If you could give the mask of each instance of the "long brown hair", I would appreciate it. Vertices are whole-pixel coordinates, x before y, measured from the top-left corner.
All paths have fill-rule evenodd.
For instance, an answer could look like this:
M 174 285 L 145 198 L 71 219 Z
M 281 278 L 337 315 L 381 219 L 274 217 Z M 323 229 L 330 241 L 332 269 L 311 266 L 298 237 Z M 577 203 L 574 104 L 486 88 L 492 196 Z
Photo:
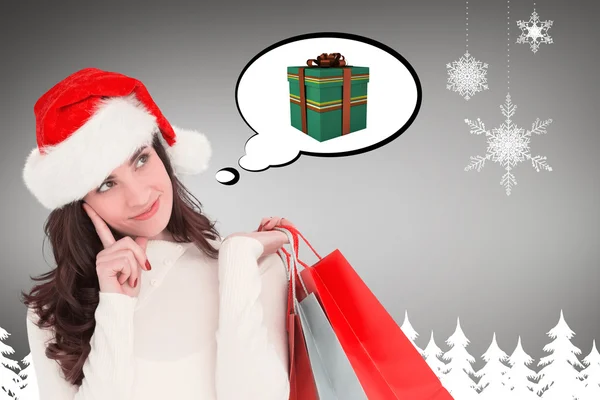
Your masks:
M 51 244 L 57 267 L 37 277 L 29 277 L 33 280 L 46 282 L 34 286 L 29 293 L 21 292 L 23 302 L 40 317 L 36 324 L 39 328 L 51 328 L 55 333 L 54 341 L 47 345 L 46 356 L 57 361 L 60 365 L 66 379 L 69 383 L 80 386 L 84 377 L 83 366 L 91 349 L 90 340 L 96 326 L 94 314 L 99 302 L 99 284 L 95 265 L 96 255 L 104 248 L 91 221 L 82 206 L 82 199 L 52 211 L 44 224 L 44 231 Z M 219 253 L 206 238 L 213 240 L 221 237 L 214 226 L 201 211 L 202 205 L 184 186 L 175 176 L 168 156 L 157 135 L 155 135 L 152 144 L 157 154 L 162 161 L 171 180 L 173 188 L 173 205 L 171 217 L 166 228 L 177 242 L 192 242 L 202 251 L 211 258 L 216 259 Z M 116 240 L 122 239 L 123 235 L 110 228 Z

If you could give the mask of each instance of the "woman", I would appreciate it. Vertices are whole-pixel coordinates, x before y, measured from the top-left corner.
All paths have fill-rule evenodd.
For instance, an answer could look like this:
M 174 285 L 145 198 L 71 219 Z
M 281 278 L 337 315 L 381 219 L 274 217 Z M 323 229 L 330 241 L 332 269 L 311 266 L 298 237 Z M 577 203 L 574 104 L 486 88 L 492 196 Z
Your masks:
M 44 281 L 22 296 L 28 308 L 27 321 L 29 344 L 42 400 L 155 399 L 236 399 L 286 400 L 289 395 L 286 319 L 287 279 L 285 268 L 276 251 L 288 241 L 286 235 L 272 228 L 287 221 L 281 218 L 263 218 L 257 232 L 232 234 L 223 240 L 207 217 L 202 214 L 200 203 L 183 185 L 175 174 L 197 174 L 205 170 L 212 151 L 205 135 L 170 125 L 140 81 L 120 74 L 86 68 L 62 80 L 39 99 L 34 108 L 38 146 L 29 155 L 22 175 L 28 188 L 44 206 L 52 211 L 44 228 L 54 252 L 56 268 L 33 280 Z

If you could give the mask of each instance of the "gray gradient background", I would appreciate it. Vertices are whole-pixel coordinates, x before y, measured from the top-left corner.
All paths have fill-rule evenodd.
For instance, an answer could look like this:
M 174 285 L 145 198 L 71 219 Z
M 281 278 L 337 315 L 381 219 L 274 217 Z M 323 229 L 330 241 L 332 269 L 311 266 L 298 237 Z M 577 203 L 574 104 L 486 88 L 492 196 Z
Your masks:
M 536 118 L 553 118 L 547 135 L 532 137 L 531 153 L 545 155 L 554 172 L 536 172 L 525 162 L 514 171 L 519 183 L 509 198 L 499 183 L 503 169 L 490 162 L 481 173 L 463 171 L 471 155 L 485 154 L 485 138 L 470 135 L 464 119 L 481 117 L 489 129 L 504 121 L 499 108 L 506 96 L 506 3 L 502 1 L 470 1 L 470 47 L 473 56 L 490 64 L 488 75 L 490 90 L 478 94 L 468 102 L 446 88 L 446 63 L 459 58 L 465 51 L 464 1 L 332 1 L 283 3 L 217 1 L 207 4 L 117 5 L 110 2 L 63 2 L 59 3 L 3 2 L 0 7 L 1 69 L 0 79 L 1 163 L 0 244 L 0 325 L 13 335 L 5 342 L 16 350 L 16 360 L 27 355 L 25 309 L 18 299 L 20 290 L 32 286 L 29 277 L 49 270 L 42 253 L 42 226 L 48 214 L 27 191 L 20 177 L 26 155 L 35 145 L 35 123 L 32 109 L 36 100 L 56 82 L 80 68 L 91 66 L 136 76 L 144 82 L 170 121 L 181 126 L 200 129 L 210 136 L 215 152 L 209 172 L 185 181 L 202 202 L 208 215 L 219 220 L 221 234 L 255 229 L 263 216 L 281 215 L 296 223 L 322 254 L 339 247 L 397 321 L 402 324 L 405 308 L 420 337 L 415 342 L 424 348 L 433 328 L 438 345 L 446 351 L 445 339 L 455 330 L 457 316 L 471 344 L 468 348 L 482 366 L 481 356 L 496 332 L 500 347 L 510 355 L 520 334 L 526 351 L 538 361 L 543 354 L 542 347 L 551 340 L 545 335 L 557 322 L 561 308 L 576 335 L 572 342 L 588 354 L 593 339 L 600 340 L 599 292 L 600 272 L 600 183 L 598 119 L 598 4 L 590 1 L 538 1 L 540 18 L 555 20 L 550 33 L 556 42 L 533 54 L 527 45 L 516 45 L 516 19 L 529 19 L 533 2 L 511 2 L 511 96 L 518 108 L 513 121 L 527 129 Z M 340 31 L 366 36 L 394 48 L 412 64 L 422 82 L 423 102 L 416 121 L 402 136 L 376 151 L 344 158 L 302 157 L 293 164 L 252 174 L 236 166 L 246 141 L 253 133 L 237 113 L 234 95 L 235 84 L 243 67 L 257 52 L 286 37 L 317 31 Z M 231 187 L 218 184 L 213 175 L 222 167 L 235 166 L 241 173 L 240 182 Z M 329 49 L 315 49 L 314 56 Z

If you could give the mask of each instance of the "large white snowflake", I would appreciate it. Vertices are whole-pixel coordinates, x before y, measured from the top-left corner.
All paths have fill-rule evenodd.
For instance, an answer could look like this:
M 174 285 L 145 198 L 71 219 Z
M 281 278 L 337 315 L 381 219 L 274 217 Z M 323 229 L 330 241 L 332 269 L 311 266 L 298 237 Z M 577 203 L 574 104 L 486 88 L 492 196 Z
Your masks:
M 510 195 L 513 186 L 518 184 L 512 172 L 515 166 L 526 159 L 531 161 L 533 167 L 539 172 L 541 168 L 552 172 L 552 167 L 547 164 L 545 156 L 531 156 L 529 145 L 532 134 L 545 134 L 547 126 L 551 123 L 552 119 L 542 121 L 538 118 L 532 125 L 532 129 L 526 131 L 513 123 L 511 119 L 518 107 L 512 104 L 510 94 L 507 94 L 505 104 L 500 106 L 502 113 L 507 119 L 497 128 L 493 128 L 491 132 L 486 130 L 484 124 L 478 117 L 475 122 L 465 118 L 465 122 L 471 127 L 470 133 L 478 135 L 485 133 L 487 137 L 488 148 L 485 156 L 470 156 L 471 162 L 464 171 L 475 170 L 480 171 L 484 166 L 486 160 L 491 160 L 503 166 L 506 171 L 499 183 L 506 188 L 506 194 Z
M 475 93 L 488 89 L 486 74 L 487 72 L 488 64 L 474 59 L 467 51 L 458 61 L 454 61 L 446 65 L 449 74 L 447 89 L 457 92 L 468 101 Z
M 518 27 L 522 30 L 521 34 L 517 39 L 517 43 L 529 43 L 533 54 L 537 52 L 541 43 L 551 44 L 554 40 L 547 33 L 548 29 L 552 26 L 553 22 L 552 20 L 540 21 L 539 17 L 536 11 L 534 10 L 528 22 L 521 20 L 517 21 Z

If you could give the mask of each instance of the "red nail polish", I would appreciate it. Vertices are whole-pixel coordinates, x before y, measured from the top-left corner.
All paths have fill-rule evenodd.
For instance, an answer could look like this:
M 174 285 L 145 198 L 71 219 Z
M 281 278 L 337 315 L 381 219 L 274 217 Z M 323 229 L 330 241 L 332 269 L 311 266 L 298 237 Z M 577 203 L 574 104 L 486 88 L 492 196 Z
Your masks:
M 145 265 L 147 269 L 147 270 L 151 270 L 151 266 L 148 260 L 147 259 Z

